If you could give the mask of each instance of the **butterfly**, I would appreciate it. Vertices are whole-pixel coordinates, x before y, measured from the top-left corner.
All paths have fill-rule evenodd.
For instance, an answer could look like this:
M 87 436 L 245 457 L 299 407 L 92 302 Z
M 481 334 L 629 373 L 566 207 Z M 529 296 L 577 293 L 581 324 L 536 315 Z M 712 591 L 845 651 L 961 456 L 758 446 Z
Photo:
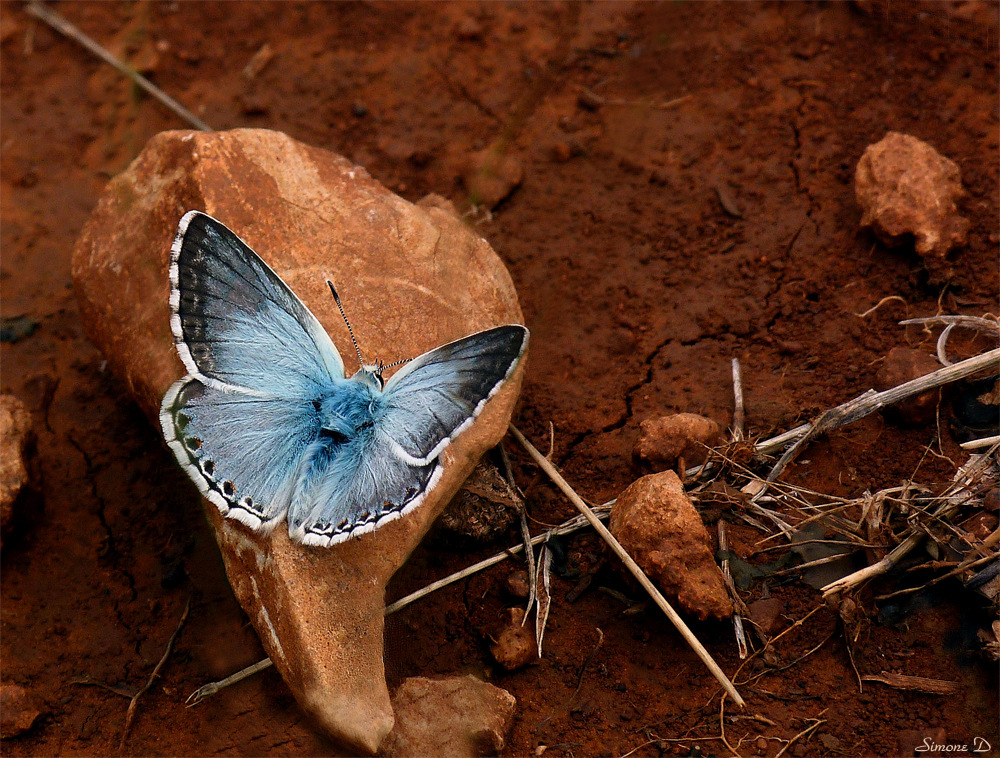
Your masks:
M 441 453 L 478 417 L 488 400 L 504 386 L 526 354 L 530 332 L 518 324 L 487 329 L 436 348 L 408 362 L 385 382 L 381 374 L 388 366 L 364 364 L 348 379 L 340 354 L 313 314 L 265 262 L 225 225 L 200 211 L 188 211 L 180 221 L 169 264 L 171 324 L 178 353 L 189 373 L 170 387 L 162 400 L 160 418 L 164 439 L 185 471 L 203 493 L 223 514 L 259 531 L 270 531 L 285 517 L 291 539 L 309 545 L 332 545 L 369 532 L 417 508 L 442 477 Z

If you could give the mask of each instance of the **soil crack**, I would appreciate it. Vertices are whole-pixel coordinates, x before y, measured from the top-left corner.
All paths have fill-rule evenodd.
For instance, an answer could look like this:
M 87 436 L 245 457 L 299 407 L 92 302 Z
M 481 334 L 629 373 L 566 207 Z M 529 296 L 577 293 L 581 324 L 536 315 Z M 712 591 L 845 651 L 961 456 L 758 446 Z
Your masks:
M 67 434 L 67 439 L 70 443 L 82 456 L 85 466 L 85 478 L 89 485 L 92 498 L 98 504 L 95 514 L 105 534 L 102 546 L 98 551 L 98 559 L 107 558 L 112 568 L 122 576 L 128 588 L 131 601 L 135 601 L 138 596 L 135 578 L 131 573 L 120 565 L 116 540 L 107 518 L 107 502 L 99 491 L 96 474 L 97 468 L 89 455 L 71 434 Z M 117 600 L 114 609 L 119 622 L 123 627 L 127 626 L 124 621 Z

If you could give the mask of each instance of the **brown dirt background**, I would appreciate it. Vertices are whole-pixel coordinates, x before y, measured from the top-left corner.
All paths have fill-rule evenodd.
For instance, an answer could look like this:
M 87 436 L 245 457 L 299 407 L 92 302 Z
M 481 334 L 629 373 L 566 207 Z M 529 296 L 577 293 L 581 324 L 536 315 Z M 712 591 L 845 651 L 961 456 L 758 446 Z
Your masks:
M 562 3 L 534 4 L 73 3 L 56 8 L 88 34 L 130 61 L 216 128 L 267 127 L 348 156 L 408 200 L 436 191 L 462 204 L 461 160 L 504 135 L 525 168 L 524 183 L 479 227 L 511 269 L 534 340 L 517 422 L 542 447 L 555 424 L 555 460 L 587 499 L 602 503 L 636 478 L 630 455 L 640 421 L 652 414 L 692 410 L 727 424 L 731 417 L 730 359 L 742 360 L 751 432 L 781 431 L 869 388 L 882 357 L 896 344 L 933 352 L 933 336 L 897 321 L 938 312 L 978 315 L 998 309 L 998 5 L 994 3 Z M 0 4 L 2 315 L 28 314 L 41 324 L 33 336 L 2 348 L 2 390 L 24 399 L 35 415 L 42 485 L 36 513 L 2 552 L 2 681 L 23 685 L 43 701 L 44 717 L 29 734 L 2 744 L 5 755 L 108 755 L 116 752 L 128 701 L 105 690 L 72 683 L 78 677 L 138 688 L 157 662 L 189 596 L 193 609 L 162 676 L 142 702 L 126 751 L 138 755 L 323 755 L 337 750 L 309 727 L 278 676 L 268 672 L 189 710 L 183 702 L 192 689 L 263 657 L 255 635 L 231 594 L 194 489 L 80 330 L 68 265 L 73 243 L 108 178 L 125 167 L 153 133 L 183 125 L 80 48 L 6 2 Z M 688 740 L 642 746 L 634 755 L 728 755 L 719 735 L 718 688 L 666 620 L 653 611 L 625 616 L 620 601 L 593 588 L 572 605 L 564 599 L 577 580 L 557 577 L 543 660 L 510 675 L 492 668 L 482 633 L 512 601 L 504 591 L 507 563 L 413 605 L 390 622 L 388 660 L 393 677 L 473 672 L 513 692 L 519 707 L 507 755 L 621 755 L 657 737 Z M 963 623 L 971 611 L 952 593 L 891 625 L 873 623 L 859 644 L 857 665 L 864 674 L 886 670 L 959 681 L 961 697 L 934 697 L 868 684 L 860 694 L 834 614 L 825 610 L 782 640 L 778 652 L 787 664 L 827 640 L 802 663 L 743 688 L 754 721 L 726 707 L 726 736 L 742 755 L 773 755 L 813 717 L 827 722 L 790 755 L 907 755 L 926 736 L 967 743 L 979 734 L 998 747 L 997 669 L 977 658 Z M 959 164 L 968 193 L 960 207 L 973 226 L 951 282 L 931 285 L 912 249 L 888 250 L 859 228 L 852 173 L 864 148 L 892 129 L 919 136 Z M 953 463 L 925 452 L 938 427 L 899 428 L 875 416 L 813 445 L 787 476 L 820 490 L 852 496 L 915 476 L 924 482 L 950 479 Z M 389 594 L 399 596 L 498 550 L 496 545 L 461 550 L 432 538 L 401 571 Z M 572 516 L 572 510 L 521 456 L 515 461 L 536 527 Z M 739 665 L 729 622 L 693 627 L 728 673 Z M 820 604 L 817 592 L 795 581 L 770 588 L 792 622 Z M 569 564 L 593 565 L 603 553 L 594 536 L 569 541 Z M 266 41 L 276 56 L 252 82 L 240 71 Z M 734 525 L 733 550 L 745 556 L 761 535 Z M 582 86 L 612 101 L 591 112 L 576 103 Z M 734 219 L 720 205 L 716 185 L 734 197 L 744 216 Z M 964 458 L 942 422 L 941 449 L 955 461 Z M 579 675 L 598 633 L 605 643 Z M 899 296 L 864 318 L 858 316 L 889 295 Z M 622 586 L 604 569 L 595 584 Z M 651 104 L 691 95 L 671 110 Z

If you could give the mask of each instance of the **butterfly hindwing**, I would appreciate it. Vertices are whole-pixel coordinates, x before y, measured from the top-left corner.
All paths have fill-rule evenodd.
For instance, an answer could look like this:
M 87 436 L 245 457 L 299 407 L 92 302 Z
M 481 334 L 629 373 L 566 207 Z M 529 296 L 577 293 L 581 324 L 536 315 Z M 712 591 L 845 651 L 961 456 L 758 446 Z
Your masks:
M 170 275 L 172 316 L 171 324 L 179 352 L 190 374 L 204 379 L 206 384 L 241 389 L 251 394 L 287 397 L 313 393 L 334 378 L 344 378 L 344 367 L 338 351 L 313 315 L 260 257 L 223 224 L 204 214 L 193 210 L 182 218 L 172 252 Z
M 166 441 L 183 467 L 205 496 L 227 516 L 238 520 L 255 529 L 268 529 L 274 526 L 287 511 L 294 482 L 294 469 L 303 452 L 316 436 L 318 427 L 313 405 L 280 398 L 263 398 L 221 390 L 189 377 L 176 382 L 163 400 L 161 422 Z
M 522 326 L 510 325 L 484 331 L 437 348 L 413 360 L 387 383 L 384 392 L 375 398 L 368 427 L 335 455 L 319 443 L 307 454 L 289 513 L 289 530 L 295 538 L 310 544 L 332 544 L 368 531 L 401 516 L 418 506 L 440 477 L 439 455 L 450 442 L 477 418 L 485 403 L 511 375 L 526 350 L 529 332 Z

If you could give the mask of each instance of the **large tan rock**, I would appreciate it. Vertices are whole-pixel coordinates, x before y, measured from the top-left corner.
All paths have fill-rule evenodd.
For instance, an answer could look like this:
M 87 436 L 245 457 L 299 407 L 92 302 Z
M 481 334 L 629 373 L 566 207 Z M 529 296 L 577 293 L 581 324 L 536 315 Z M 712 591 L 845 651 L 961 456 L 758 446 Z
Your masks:
M 713 559 L 710 536 L 676 474 L 672 470 L 642 477 L 623 491 L 612 509 L 608 528 L 639 565 L 668 596 L 674 596 L 683 608 L 700 619 L 723 618 L 732 614 L 733 610 L 721 572 Z
M 168 252 L 182 213 L 202 209 L 234 230 L 269 263 L 314 313 L 340 349 L 349 375 L 358 368 L 348 333 L 325 282 L 335 281 L 367 361 L 414 357 L 438 345 L 485 328 L 522 319 L 512 280 L 488 244 L 441 207 L 419 208 L 394 195 L 346 159 L 266 130 L 236 130 L 222 133 L 166 132 L 156 136 L 126 171 L 111 181 L 73 251 L 73 278 L 86 331 L 154 424 L 165 390 L 186 372 L 175 352 L 169 325 Z M 443 452 L 444 475 L 419 509 L 373 532 L 325 549 L 292 544 L 283 526 L 264 536 L 226 519 L 206 500 L 203 504 L 216 533 L 233 590 L 253 622 L 265 648 L 301 705 L 329 735 L 359 751 L 374 752 L 394 723 L 383 667 L 383 590 L 486 449 L 502 438 L 519 389 L 524 362 L 508 383 L 488 404 L 477 421 Z

